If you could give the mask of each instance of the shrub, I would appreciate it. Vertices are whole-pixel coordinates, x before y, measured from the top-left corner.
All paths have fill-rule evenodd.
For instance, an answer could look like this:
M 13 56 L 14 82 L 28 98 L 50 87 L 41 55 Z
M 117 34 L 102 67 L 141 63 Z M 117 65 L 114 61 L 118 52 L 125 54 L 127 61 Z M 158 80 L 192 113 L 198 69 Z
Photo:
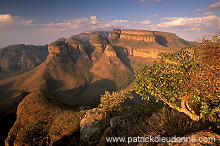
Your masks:
M 115 111 L 116 111 L 120 109 L 122 107 L 120 106 L 125 100 L 126 99 L 132 99 L 133 97 L 130 92 L 115 92 L 111 93 L 107 91 L 106 90 L 104 95 L 101 95 L 101 100 L 100 98 L 101 103 L 100 103 L 99 107 L 103 108 L 106 111 L 110 111 L 108 112 Z
M 219 65 L 220 59 L 220 39 L 216 36 L 211 40 L 203 40 L 202 43 L 193 45 L 183 49 L 178 52 L 169 54 L 168 53 L 164 53 L 160 55 L 160 61 L 156 62 L 151 66 L 147 66 L 143 68 L 136 73 L 136 81 L 135 86 L 138 94 L 140 94 L 143 98 L 147 100 L 153 97 L 164 102 L 170 107 L 175 109 L 188 115 L 193 121 L 206 120 L 211 121 L 216 123 L 220 122 L 220 63 Z

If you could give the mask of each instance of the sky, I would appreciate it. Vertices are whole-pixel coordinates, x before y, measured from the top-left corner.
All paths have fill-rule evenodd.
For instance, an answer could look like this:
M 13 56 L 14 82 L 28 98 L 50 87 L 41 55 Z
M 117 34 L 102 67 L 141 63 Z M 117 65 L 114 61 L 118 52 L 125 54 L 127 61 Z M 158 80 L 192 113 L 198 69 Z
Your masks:
M 75 35 L 83 31 L 92 30 L 110 30 L 115 28 L 124 29 L 135 29 L 170 32 L 175 33 L 180 37 L 186 40 L 195 41 L 204 36 L 219 32 L 220 30 L 220 0 L 0 0 L 0 48 L 4 47 L 8 45 L 19 44 L 46 45 L 61 37 L 69 38 L 71 35 Z

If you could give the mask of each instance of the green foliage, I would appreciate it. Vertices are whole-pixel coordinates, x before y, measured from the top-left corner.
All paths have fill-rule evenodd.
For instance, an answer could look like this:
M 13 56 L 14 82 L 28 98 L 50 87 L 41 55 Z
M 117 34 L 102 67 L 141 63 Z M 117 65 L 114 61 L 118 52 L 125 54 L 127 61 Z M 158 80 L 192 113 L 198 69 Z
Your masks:
M 67 43 L 72 44 L 82 44 L 79 40 L 73 39 L 67 41 L 69 42 Z
M 219 84 L 220 80 L 220 72 L 219 70 L 220 66 L 219 61 L 220 63 L 220 40 L 215 37 L 213 40 L 203 40 L 202 43 L 193 45 L 183 49 L 178 52 L 169 54 L 167 53 L 160 54 L 160 60 L 156 62 L 151 66 L 146 66 L 138 71 L 137 71 L 136 75 L 136 79 L 135 86 L 138 94 L 140 94 L 144 99 L 148 100 L 153 97 L 156 97 L 157 100 L 161 100 L 169 105 L 169 106 L 187 114 L 192 117 L 192 115 L 197 116 L 197 114 L 201 118 L 209 118 L 210 116 L 214 117 L 215 121 L 219 119 L 220 113 L 220 88 Z
M 99 107 L 103 108 L 106 111 L 116 111 L 120 109 L 121 107 L 120 108 L 121 103 L 122 103 L 127 99 L 132 99 L 133 97 L 130 92 L 115 92 L 111 93 L 107 91 L 106 90 L 104 95 L 101 95 L 101 100 L 100 98 L 101 103 L 100 103 Z
M 63 41 L 55 41 L 50 44 L 52 46 L 60 46 L 65 45 L 65 42 Z

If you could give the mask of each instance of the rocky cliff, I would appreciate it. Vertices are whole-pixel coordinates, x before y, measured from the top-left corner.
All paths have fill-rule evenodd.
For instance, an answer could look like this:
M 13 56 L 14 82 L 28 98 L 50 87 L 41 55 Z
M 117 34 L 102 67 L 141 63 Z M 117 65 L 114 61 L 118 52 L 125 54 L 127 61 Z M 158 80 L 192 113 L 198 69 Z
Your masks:
M 62 99 L 64 103 L 75 105 L 81 105 L 88 97 L 95 101 L 91 105 L 97 104 L 101 93 L 102 95 L 105 90 L 113 91 L 122 89 L 129 85 L 134 76 L 134 71 L 144 64 L 148 64 L 157 59 L 157 55 L 162 52 L 176 51 L 177 50 L 184 45 L 175 34 L 163 32 L 154 32 L 146 30 L 124 30 L 114 29 L 111 33 L 97 32 L 92 31 L 83 33 L 76 36 L 72 36 L 65 41 L 58 40 L 48 45 L 48 56 L 44 62 L 32 70 L 24 74 L 14 77 L 0 80 L 1 93 L 0 98 L 5 108 L 3 108 L 2 113 L 6 113 L 7 109 L 12 112 L 16 111 L 12 107 L 16 107 L 15 103 L 19 103 L 26 94 L 37 91 L 49 91 Z M 13 50 L 12 52 L 16 52 L 15 49 L 8 49 L 6 48 L 1 51 L 2 60 L 7 60 L 8 58 L 3 54 L 11 52 L 8 50 Z M 22 49 L 25 51 L 20 51 L 21 56 L 27 55 L 28 49 Z M 86 34 L 91 37 L 86 44 L 83 39 L 87 39 Z M 99 34 L 109 34 L 109 40 L 106 37 Z M 25 45 L 21 45 L 20 48 L 25 47 Z M 29 51 L 30 56 L 34 55 Z M 9 60 L 4 62 L 12 63 Z M 93 95 L 89 93 L 95 91 Z M 18 56 L 19 52 L 14 54 Z M 19 59 L 13 59 L 18 62 Z M 113 44 L 112 40 L 116 41 Z M 35 63 L 38 58 L 35 58 Z M 35 50 L 36 53 L 39 50 Z
M 175 51 L 186 45 L 175 35 L 170 33 L 160 32 L 155 32 L 144 30 L 124 30 L 114 29 L 111 33 L 107 32 L 94 31 L 84 32 L 78 35 L 72 36 L 65 41 L 63 38 L 49 44 L 47 50 L 48 54 L 47 57 L 43 55 L 45 51 L 42 47 L 30 51 L 30 49 L 19 49 L 23 51 L 19 51 L 8 49 L 0 50 L 1 60 L 6 60 L 5 64 L 9 63 L 8 68 L 14 65 L 13 62 L 20 62 L 20 58 L 24 58 L 22 62 L 27 62 L 28 66 L 24 66 L 31 70 L 20 75 L 0 80 L 0 116 L 5 116 L 11 114 L 15 114 L 19 103 L 26 97 L 36 95 L 33 93 L 47 93 L 50 95 L 56 96 L 60 101 L 72 107 L 77 108 L 81 106 L 85 106 L 90 108 L 98 105 L 100 97 L 105 91 L 114 91 L 121 90 L 130 85 L 134 77 L 134 71 L 140 68 L 144 64 L 149 64 L 156 60 L 159 53 L 164 52 Z M 6 56 L 10 54 L 11 51 L 12 56 L 21 56 L 16 58 Z M 7 69 L 6 65 L 1 65 L 5 72 Z M 34 66 L 30 63 L 32 59 L 35 64 Z M 41 49 L 44 50 L 41 55 Z M 26 48 L 23 44 L 22 47 Z M 22 113 L 20 116 L 24 116 Z

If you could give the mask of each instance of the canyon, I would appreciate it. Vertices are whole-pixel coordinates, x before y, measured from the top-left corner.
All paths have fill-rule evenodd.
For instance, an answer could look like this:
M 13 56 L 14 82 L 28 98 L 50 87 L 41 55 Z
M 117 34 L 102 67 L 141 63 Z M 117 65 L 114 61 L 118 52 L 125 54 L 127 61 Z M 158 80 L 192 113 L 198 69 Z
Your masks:
M 46 46 L 36 46 L 16 45 L 5 47 L 0 50 L 0 73 L 1 77 L 0 84 L 0 116 L 5 117 L 10 116 L 15 117 L 16 113 L 22 117 L 22 110 L 25 110 L 20 103 L 25 103 L 27 109 L 33 105 L 26 103 L 35 96 L 56 98 L 56 102 L 50 101 L 55 104 L 59 101 L 65 105 L 74 109 L 78 109 L 81 107 L 92 108 L 98 106 L 100 97 L 106 91 L 112 92 L 132 88 L 132 82 L 134 78 L 134 73 L 144 65 L 149 65 L 158 59 L 158 54 L 165 52 L 173 52 L 177 51 L 191 43 L 180 38 L 175 34 L 167 32 L 162 32 L 145 30 L 119 29 L 115 29 L 111 31 L 86 31 L 68 38 L 64 41 L 59 39 Z M 52 140 L 54 141 L 59 140 L 60 136 Z M 22 123 L 19 120 L 15 123 Z M 18 105 L 21 110 L 17 110 Z

